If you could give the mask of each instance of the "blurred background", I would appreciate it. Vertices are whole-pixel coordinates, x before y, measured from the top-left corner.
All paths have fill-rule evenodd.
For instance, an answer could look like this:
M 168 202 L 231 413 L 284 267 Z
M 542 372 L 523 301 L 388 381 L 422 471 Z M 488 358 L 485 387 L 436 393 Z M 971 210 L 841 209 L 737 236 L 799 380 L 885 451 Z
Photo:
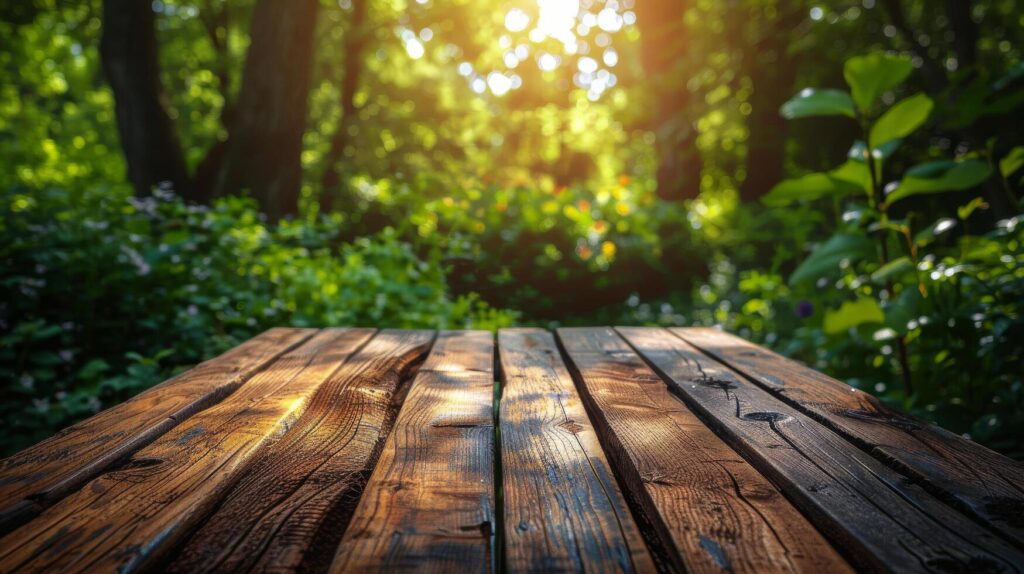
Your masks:
M 1024 457 L 1024 227 L 1020 222 L 1024 150 L 1024 8 L 1020 0 L 849 0 L 845 1 L 695 0 L 24 0 L 0 4 L 0 378 L 2 386 L 0 454 L 10 454 L 275 325 L 451 328 L 589 324 L 717 325 L 818 368 L 896 406 L 1018 458 Z

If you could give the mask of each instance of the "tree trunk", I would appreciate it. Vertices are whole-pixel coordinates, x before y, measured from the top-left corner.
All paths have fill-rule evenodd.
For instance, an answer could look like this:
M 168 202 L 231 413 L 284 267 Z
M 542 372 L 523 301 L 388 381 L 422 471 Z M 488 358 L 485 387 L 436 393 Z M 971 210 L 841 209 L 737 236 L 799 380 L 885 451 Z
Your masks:
M 219 89 L 224 102 L 220 113 L 220 123 L 230 137 L 234 114 L 234 97 L 231 91 L 231 71 L 228 42 L 229 32 L 229 5 L 228 1 L 206 0 L 199 16 L 206 29 L 208 38 L 217 56 L 216 67 Z M 192 177 L 192 183 L 197 200 L 206 203 L 212 198 L 215 186 L 226 157 L 228 137 L 214 142 L 199 163 Z
M 753 70 L 750 76 L 754 91 L 750 103 L 752 108 L 747 120 L 748 132 L 745 178 L 740 186 L 740 199 L 745 202 L 753 202 L 765 195 L 776 184 L 784 177 L 785 143 L 787 124 L 779 115 L 779 109 L 789 95 L 791 81 L 787 82 L 776 73 Z
M 701 161 L 695 144 L 696 133 L 689 119 L 690 94 L 686 85 L 688 78 L 681 70 L 688 68 L 684 16 L 690 7 L 689 3 L 681 0 L 645 0 L 636 2 L 637 24 L 641 33 L 641 54 L 643 66 L 647 76 L 647 84 L 654 95 L 653 127 L 655 131 L 659 161 L 657 176 L 657 194 L 663 199 L 673 201 L 694 198 L 699 194 Z
M 241 89 L 235 109 L 224 163 L 214 188 L 217 196 L 249 192 L 256 201 L 272 221 L 297 212 L 301 180 L 301 161 L 302 141 L 305 128 L 313 60 L 314 35 L 319 0 L 259 0 L 253 12 L 251 28 L 251 42 L 243 72 Z
M 977 58 L 977 45 L 979 37 L 978 27 L 973 20 L 970 0 L 947 0 L 947 13 L 954 36 L 954 50 L 957 56 L 959 69 L 975 66 Z
M 746 73 L 753 87 L 753 95 L 748 101 L 752 108 L 747 120 L 748 131 L 745 178 L 740 186 L 739 193 L 741 200 L 747 202 L 757 201 L 784 177 L 785 145 L 788 122 L 781 117 L 779 109 L 793 93 L 797 65 L 788 54 L 786 43 L 790 33 L 799 23 L 806 11 L 799 6 L 790 9 L 786 15 L 770 21 L 758 10 L 750 15 L 749 21 L 765 23 L 760 26 L 760 39 L 744 46 L 743 61 Z
M 185 199 L 192 199 L 185 160 L 174 124 L 168 113 L 167 97 L 160 77 L 154 13 L 149 2 L 130 0 L 103 0 L 103 30 L 100 48 L 103 68 L 114 95 L 118 132 L 128 168 L 128 176 L 138 195 L 150 194 L 153 187 L 163 182 L 169 182 Z
M 371 34 L 366 25 L 368 13 L 368 0 L 353 0 L 353 9 L 350 28 L 343 44 L 344 57 L 344 69 L 341 88 L 340 105 L 342 113 L 337 130 L 331 140 L 331 144 L 326 159 L 326 168 L 322 179 L 321 210 L 325 212 L 332 210 L 335 197 L 340 191 L 339 186 L 341 176 L 339 165 L 349 141 L 349 129 L 353 122 L 357 112 L 355 100 L 364 65 L 363 56 Z

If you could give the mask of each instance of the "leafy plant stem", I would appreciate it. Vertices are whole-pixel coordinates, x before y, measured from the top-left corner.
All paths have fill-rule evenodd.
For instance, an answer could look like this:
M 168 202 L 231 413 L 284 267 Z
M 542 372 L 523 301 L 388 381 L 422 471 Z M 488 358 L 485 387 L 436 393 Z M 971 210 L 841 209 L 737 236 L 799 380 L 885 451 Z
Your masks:
M 870 129 L 866 121 L 862 121 L 861 125 L 867 150 L 866 159 L 869 170 L 875 209 L 877 210 L 882 228 L 878 238 L 880 248 L 881 262 L 883 266 L 889 263 L 888 238 L 889 233 L 887 207 L 883 190 L 880 182 L 870 138 Z M 896 340 L 899 366 L 902 380 L 905 400 L 909 399 L 913 392 L 912 376 L 909 367 L 906 336 L 901 334 Z M 891 299 L 895 296 L 894 286 L 890 278 L 886 283 L 886 289 Z

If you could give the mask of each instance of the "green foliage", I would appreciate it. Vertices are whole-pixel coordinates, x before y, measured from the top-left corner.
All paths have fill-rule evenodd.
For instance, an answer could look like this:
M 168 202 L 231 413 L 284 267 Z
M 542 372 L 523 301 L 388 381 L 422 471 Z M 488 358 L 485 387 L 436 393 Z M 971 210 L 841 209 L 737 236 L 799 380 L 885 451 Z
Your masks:
M 767 205 L 786 208 L 786 214 L 794 218 L 820 200 L 848 201 L 833 237 L 817 245 L 788 276 L 793 294 L 806 302 L 795 310 L 810 323 L 787 343 L 808 352 L 817 347 L 818 360 L 857 385 L 867 372 L 888 370 L 896 381 L 875 383 L 873 391 L 941 424 L 1019 453 L 1024 393 L 1015 362 L 1024 356 L 1018 337 L 1024 332 L 1024 254 L 1020 216 L 1000 220 L 995 229 L 981 234 L 966 233 L 980 211 L 989 207 L 982 196 L 964 199 L 963 193 L 988 183 L 993 175 L 992 160 L 977 152 L 950 159 L 929 159 L 904 169 L 901 179 L 889 165 L 910 150 L 900 144 L 923 126 L 933 110 L 933 99 L 923 93 L 911 94 L 880 113 L 868 115 L 884 92 L 896 91 L 911 72 L 909 61 L 877 53 L 848 60 L 844 72 L 859 110 L 858 121 L 874 148 L 871 154 L 862 142 L 855 142 L 846 164 L 828 173 L 812 174 L 780 182 L 764 200 Z M 919 196 L 959 193 L 951 210 L 957 219 L 941 215 L 931 220 L 920 206 L 904 211 L 898 220 L 890 212 L 898 202 L 901 208 Z M 866 194 L 852 196 L 836 176 L 855 165 L 863 170 L 853 177 Z M 1010 150 L 1000 164 L 1014 170 L 1016 155 Z M 896 177 L 882 189 L 886 177 Z
M 874 299 L 864 297 L 851 301 L 846 301 L 837 309 L 826 311 L 823 323 L 824 333 L 831 335 L 840 334 L 864 324 L 875 323 L 882 323 L 886 320 L 882 310 Z
M 322 2 L 304 142 L 300 216 L 269 226 L 244 198 L 224 198 L 207 208 L 183 205 L 162 190 L 154 199 L 129 199 L 112 95 L 100 59 L 101 3 L 33 0 L 0 7 L 0 197 L 0 364 L 4 398 L 1 452 L 24 446 L 274 325 L 477 326 L 638 323 L 719 325 L 790 355 L 890 402 L 1011 454 L 1023 457 L 1022 234 L 1019 216 L 1024 146 L 1019 130 L 1024 102 L 1020 0 L 973 3 L 972 12 L 979 34 L 974 61 L 961 57 L 941 5 L 902 1 L 913 37 L 924 43 L 906 56 L 907 41 L 880 3 L 821 2 L 809 8 L 769 0 L 691 3 L 672 40 L 646 47 L 639 1 L 636 25 L 578 33 L 572 50 L 559 38 L 504 28 L 508 6 L 485 3 L 370 2 L 365 22 L 356 23 L 352 1 Z M 154 4 L 168 110 L 193 173 L 228 134 L 247 50 L 252 0 L 206 3 L 165 0 Z M 659 143 L 685 137 L 699 167 L 700 196 L 688 201 L 661 202 L 656 194 L 657 173 L 674 159 L 659 156 Z M 675 54 L 679 37 L 685 50 L 657 75 L 644 62 L 652 54 Z M 487 84 L 492 72 L 522 85 L 500 96 Z M 740 190 L 759 179 L 764 186 L 752 194 L 762 202 L 738 203 Z M 350 109 L 341 102 L 349 73 L 357 75 Z M 601 74 L 607 90 L 596 97 L 586 85 Z M 330 166 L 341 176 L 332 190 L 321 182 Z M 555 69 L 539 69 L 541 54 L 555 55 Z M 337 158 L 329 153 L 340 129 L 345 140 Z M 902 371 L 911 372 L 912 393 L 902 392 Z M 357 56 L 347 53 L 354 37 L 366 43 Z M 611 3 L 581 3 L 581 11 L 595 11 Z M 535 4 L 517 5 L 538 22 Z M 669 115 L 657 115 L 659 102 L 673 105 Z
M 920 93 L 903 100 L 896 104 L 879 117 L 871 129 L 869 139 L 872 147 L 876 148 L 907 136 L 915 131 L 926 121 L 934 106 L 933 101 L 926 94 Z
M 1004 178 L 1009 178 L 1016 173 L 1022 167 L 1024 167 L 1024 146 L 1019 146 L 1012 149 L 999 163 L 1000 172 Z
M 914 195 L 938 193 L 963 190 L 973 188 L 981 184 L 992 176 L 992 168 L 985 162 L 977 160 L 964 160 L 962 161 L 938 161 L 921 164 L 907 171 L 906 176 L 899 184 L 886 198 L 887 202 L 892 204 L 900 200 Z
M 763 199 L 766 204 L 774 206 L 782 206 L 801 199 L 808 200 L 836 196 L 841 196 L 857 190 L 858 187 L 843 179 L 829 174 L 813 173 L 797 178 L 785 180 L 775 185 Z
M 870 112 L 876 100 L 884 93 L 897 87 L 908 77 L 913 68 L 910 58 L 905 56 L 899 56 L 878 52 L 874 52 L 866 55 L 854 57 L 847 60 L 844 66 L 843 75 L 851 89 L 852 98 L 860 114 L 866 114 Z
M 41 439 L 55 429 L 116 403 L 201 360 L 225 350 L 272 326 L 353 326 L 443 328 L 495 328 L 512 324 L 516 314 L 491 308 L 472 295 L 451 296 L 437 252 L 418 253 L 390 229 L 347 243 L 338 242 L 340 229 L 337 216 L 287 222 L 275 227 L 265 225 L 249 200 L 226 198 L 207 208 L 185 206 L 166 190 L 143 200 L 105 191 L 70 193 L 55 187 L 24 194 L 8 190 L 2 196 L 0 259 L 6 263 L 0 291 L 4 335 L 0 347 L 0 376 L 12 383 L 4 387 L 3 418 L 8 423 L 0 447 L 7 452 Z
M 861 260 L 874 258 L 875 254 L 875 246 L 869 238 L 859 234 L 839 233 L 813 250 L 811 254 L 794 270 L 789 279 L 790 284 L 795 284 L 803 282 L 814 281 L 839 269 L 842 264 L 850 264 Z
M 848 93 L 838 90 L 824 89 L 818 90 L 809 88 L 802 91 L 782 106 L 780 110 L 781 115 L 788 119 L 793 119 L 818 116 L 840 115 L 855 118 L 854 102 Z

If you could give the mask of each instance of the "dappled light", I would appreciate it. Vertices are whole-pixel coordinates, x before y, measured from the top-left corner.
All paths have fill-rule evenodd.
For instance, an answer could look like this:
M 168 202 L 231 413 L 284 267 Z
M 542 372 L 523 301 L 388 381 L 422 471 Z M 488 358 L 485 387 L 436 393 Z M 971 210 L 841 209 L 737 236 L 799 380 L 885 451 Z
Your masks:
M 143 2 L 23 0 L 0 7 L 0 141 L 1 173 L 0 371 L 5 379 L 1 449 L 9 453 L 275 325 L 421 328 L 594 325 L 718 326 L 825 372 L 855 389 L 1013 456 L 1024 457 L 1024 315 L 1024 190 L 1023 1 L 858 0 L 854 2 L 667 0 L 239 0 Z

